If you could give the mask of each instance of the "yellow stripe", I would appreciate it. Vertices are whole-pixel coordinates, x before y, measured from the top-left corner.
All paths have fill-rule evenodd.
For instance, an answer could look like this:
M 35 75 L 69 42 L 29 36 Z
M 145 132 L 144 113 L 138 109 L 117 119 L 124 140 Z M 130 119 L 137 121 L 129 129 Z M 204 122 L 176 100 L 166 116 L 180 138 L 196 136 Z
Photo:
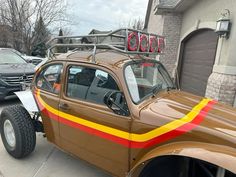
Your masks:
M 80 124 L 87 127 L 101 131 L 105 133 L 113 135 L 121 138 L 138 142 L 144 142 L 171 131 L 183 125 L 192 121 L 199 113 L 208 103 L 212 99 L 204 99 L 198 104 L 186 115 L 182 118 L 177 120 L 175 120 L 160 127 L 146 133 L 142 134 L 131 134 L 128 132 L 123 131 L 109 127 L 89 121 L 69 114 L 59 111 L 55 109 L 43 101 L 41 97 L 40 96 L 40 92 L 37 92 L 37 96 L 40 102 L 46 109 L 52 113 L 60 116 L 67 120 Z

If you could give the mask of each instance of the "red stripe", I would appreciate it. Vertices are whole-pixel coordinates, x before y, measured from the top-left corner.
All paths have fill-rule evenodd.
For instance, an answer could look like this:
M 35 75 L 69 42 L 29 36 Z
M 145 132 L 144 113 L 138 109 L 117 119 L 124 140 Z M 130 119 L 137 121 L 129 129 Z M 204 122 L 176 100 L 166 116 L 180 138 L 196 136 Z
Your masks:
M 171 131 L 159 136 L 147 141 L 143 142 L 136 142 L 131 140 L 127 140 L 98 130 L 79 124 L 68 120 L 62 117 L 56 115 L 45 109 L 36 96 L 37 100 L 38 103 L 41 110 L 46 116 L 62 123 L 71 127 L 80 129 L 80 130 L 88 133 L 117 143 L 122 145 L 126 147 L 137 148 L 147 148 L 157 144 L 159 144 L 177 137 L 185 133 L 190 131 L 199 125 L 204 119 L 207 114 L 212 108 L 216 101 L 210 101 L 199 113 L 192 121 L 181 126 Z
M 83 131 L 93 135 L 98 136 L 102 138 L 107 139 L 111 141 L 115 142 L 124 146 L 129 147 L 129 142 L 130 144 L 129 140 L 124 139 L 110 134 L 105 133 L 101 131 L 88 127 L 84 126 L 85 125 L 78 124 L 74 122 L 67 120 L 63 118 L 59 117 L 59 122 L 63 123 L 64 124 L 68 125 L 72 127 L 77 128 Z
M 45 116 L 57 121 L 58 121 L 59 118 L 58 115 L 53 114 L 55 113 L 52 113 L 49 111 L 42 105 L 37 97 L 37 94 L 35 97 L 38 104 L 38 106 L 40 110 Z
M 36 99 L 39 107 L 42 113 L 47 117 L 60 122 L 66 125 L 70 126 L 74 128 L 77 128 L 90 134 L 98 136 L 102 138 L 108 139 L 112 141 L 127 147 L 129 147 L 130 141 L 125 139 L 109 134 L 108 134 L 98 130 L 85 126 L 71 121 L 56 115 L 52 113 L 46 109 L 44 107 L 40 102 L 36 95 Z

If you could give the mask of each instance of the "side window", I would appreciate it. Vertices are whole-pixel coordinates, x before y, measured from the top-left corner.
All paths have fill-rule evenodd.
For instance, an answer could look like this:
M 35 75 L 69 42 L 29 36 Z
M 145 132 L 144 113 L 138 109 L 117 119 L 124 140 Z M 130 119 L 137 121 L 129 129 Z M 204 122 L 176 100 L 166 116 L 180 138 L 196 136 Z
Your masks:
M 107 73 L 103 71 L 99 70 L 96 70 L 96 71 L 95 75 L 98 80 L 98 83 L 97 81 L 95 86 L 94 84 L 95 87 L 107 89 L 113 90 L 117 90 L 118 91 L 119 89 L 115 81 L 112 76 L 111 76 Z
M 51 65 L 43 69 L 39 74 L 36 79 L 36 84 L 37 88 L 39 88 L 43 90 L 48 91 L 52 93 L 58 94 L 60 90 L 61 84 L 60 86 L 60 81 L 62 69 L 62 65 L 60 64 L 53 64 L 55 65 Z
M 100 104 L 104 104 L 103 101 L 105 94 L 109 91 L 118 91 L 119 89 L 113 77 L 106 72 L 93 68 L 78 66 L 71 66 L 68 71 L 67 87 L 67 91 L 66 95 L 69 97 L 79 99 L 85 100 L 96 103 Z
M 92 82 L 93 82 L 95 76 L 95 72 L 96 70 L 91 68 L 87 68 L 79 66 L 71 66 L 69 69 L 67 83 L 67 96 L 69 97 L 81 99 L 86 99 L 87 94 Z

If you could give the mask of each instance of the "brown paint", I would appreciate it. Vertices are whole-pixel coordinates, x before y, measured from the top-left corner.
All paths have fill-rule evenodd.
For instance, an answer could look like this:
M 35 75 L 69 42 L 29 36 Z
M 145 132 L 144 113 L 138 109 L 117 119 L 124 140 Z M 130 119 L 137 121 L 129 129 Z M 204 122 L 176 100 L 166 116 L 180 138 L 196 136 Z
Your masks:
M 61 77 L 61 82 L 63 86 L 59 95 L 52 94 L 45 91 L 41 91 L 41 95 L 45 102 L 54 108 L 59 110 L 93 122 L 136 134 L 145 133 L 172 121 L 180 118 L 187 114 L 192 108 L 200 102 L 202 98 L 182 91 L 165 91 L 161 92 L 155 97 L 147 99 L 137 105 L 132 102 L 124 80 L 123 71 L 124 64 L 130 61 L 130 56 L 113 52 L 103 52 L 96 54 L 96 65 L 90 61 L 91 55 L 92 54 L 80 51 L 73 54 L 60 56 L 56 59 L 45 64 L 45 66 L 55 63 L 62 63 L 64 68 Z M 153 158 L 163 155 L 178 155 L 192 157 L 207 161 L 223 167 L 236 173 L 235 169 L 232 167 L 232 163 L 226 162 L 229 160 L 236 162 L 236 112 L 234 108 L 217 103 L 209 113 L 201 124 L 193 130 L 173 139 L 145 149 L 131 149 L 105 139 L 84 132 L 51 119 L 42 114 L 43 123 L 46 135 L 49 141 L 55 144 L 60 148 L 105 170 L 115 176 L 123 177 L 130 172 L 133 176 L 137 176 L 144 166 L 143 163 Z M 105 106 L 74 99 L 66 97 L 66 92 L 67 66 L 71 64 L 87 66 L 101 69 L 106 71 L 112 75 L 116 81 L 120 89 L 124 94 L 131 114 L 127 117 L 114 114 L 110 109 Z M 69 104 L 69 110 L 61 110 L 58 108 L 59 102 Z M 32 89 L 34 92 L 36 88 L 34 83 Z M 203 156 L 206 152 L 210 154 L 209 156 Z

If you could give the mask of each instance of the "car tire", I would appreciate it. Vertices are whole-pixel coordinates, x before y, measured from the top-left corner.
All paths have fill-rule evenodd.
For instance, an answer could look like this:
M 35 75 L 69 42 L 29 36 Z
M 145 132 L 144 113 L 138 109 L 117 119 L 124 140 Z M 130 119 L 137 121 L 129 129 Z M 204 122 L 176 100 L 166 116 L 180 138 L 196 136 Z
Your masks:
M 19 105 L 14 105 L 16 106 L 11 106 L 3 109 L 0 119 L 0 131 L 2 140 L 5 148 L 10 155 L 17 159 L 25 157 L 31 153 L 35 148 L 36 140 L 36 135 L 34 126 L 31 117 L 28 112 L 25 108 Z

